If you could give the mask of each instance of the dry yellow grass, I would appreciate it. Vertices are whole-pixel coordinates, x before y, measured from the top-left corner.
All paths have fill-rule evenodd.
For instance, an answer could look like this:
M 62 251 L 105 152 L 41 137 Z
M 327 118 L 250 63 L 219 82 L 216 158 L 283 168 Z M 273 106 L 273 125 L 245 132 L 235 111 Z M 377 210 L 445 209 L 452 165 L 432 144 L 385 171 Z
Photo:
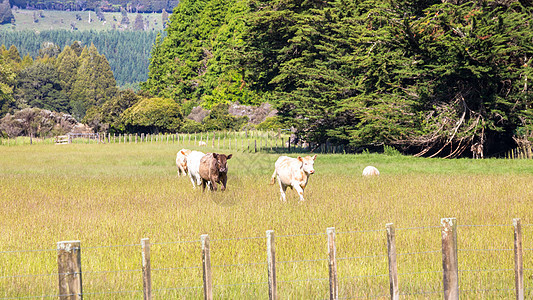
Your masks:
M 532 249 L 533 224 L 533 163 L 525 160 L 447 160 L 378 155 L 319 155 L 315 164 L 316 174 L 311 177 L 306 193 L 307 203 L 298 204 L 296 194 L 289 189 L 287 203 L 279 201 L 279 187 L 268 185 L 277 154 L 256 154 L 236 152 L 230 161 L 228 192 L 214 194 L 193 190 L 188 178 L 178 178 L 174 162 L 175 154 L 183 145 L 154 143 L 150 144 L 61 145 L 31 145 L 0 148 L 0 298 L 57 294 L 56 242 L 67 240 L 81 240 L 84 293 L 93 298 L 139 299 L 142 285 L 140 239 L 148 237 L 152 244 L 153 286 L 156 298 L 202 298 L 200 234 L 210 234 L 215 297 L 221 299 L 268 298 L 265 230 L 275 230 L 279 294 L 282 299 L 304 299 L 328 298 L 326 227 L 336 227 L 340 297 L 386 297 L 388 290 L 385 225 L 392 221 L 397 229 L 398 262 L 401 292 L 409 294 L 408 299 L 441 298 L 442 283 L 439 220 L 444 217 L 457 217 L 458 223 L 461 298 L 509 298 L 513 293 L 513 245 L 512 218 L 521 218 L 524 224 L 524 248 Z M 377 178 L 361 178 L 361 170 L 369 164 L 378 167 L 382 175 Z M 525 254 L 526 279 L 532 276 L 533 261 L 530 249 Z M 476 227 L 462 225 L 505 225 Z

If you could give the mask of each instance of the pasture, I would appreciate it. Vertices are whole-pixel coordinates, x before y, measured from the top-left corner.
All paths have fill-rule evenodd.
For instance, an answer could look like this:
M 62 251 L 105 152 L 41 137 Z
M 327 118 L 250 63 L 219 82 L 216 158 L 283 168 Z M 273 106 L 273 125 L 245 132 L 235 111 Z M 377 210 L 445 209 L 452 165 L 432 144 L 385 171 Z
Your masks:
M 177 177 L 175 154 L 182 147 L 207 152 L 213 149 L 165 143 L 139 144 L 92 144 L 0 146 L 0 298 L 9 298 L 57 295 L 57 265 L 56 242 L 80 239 L 82 251 L 83 293 L 90 299 L 137 299 L 142 297 L 140 239 L 149 238 L 151 243 L 152 277 L 155 298 L 203 299 L 200 239 L 201 233 L 210 235 L 215 299 L 264 299 L 268 297 L 265 230 L 275 230 L 279 299 L 326 299 L 328 295 L 327 227 L 336 227 L 340 298 L 387 298 L 389 289 L 387 268 L 385 223 L 395 223 L 400 291 L 408 299 L 433 299 L 442 297 L 442 270 L 440 220 L 445 217 L 457 217 L 461 299 L 514 298 L 513 245 L 512 218 L 521 218 L 524 225 L 524 262 L 527 298 L 532 297 L 533 255 L 533 164 L 532 160 L 470 159 L 445 160 L 371 154 L 349 155 L 334 154 L 318 155 L 305 194 L 306 202 L 299 205 L 297 194 L 289 188 L 285 204 L 279 200 L 279 185 L 268 185 L 275 161 L 280 154 L 219 151 L 234 156 L 228 163 L 228 190 L 222 194 L 193 190 L 189 178 Z M 368 164 L 377 167 L 381 173 L 379 177 L 363 178 L 360 173 Z
M 104 23 L 98 20 L 94 11 L 62 11 L 46 10 L 42 11 L 43 17 L 37 17 L 39 22 L 34 22 L 34 14 L 39 15 L 40 10 L 32 10 L 19 9 L 12 11 L 16 21 L 15 28 L 11 24 L 1 25 L 0 28 L 20 31 L 23 30 L 31 30 L 35 31 L 59 29 L 71 30 L 71 24 L 74 24 L 78 30 L 93 30 L 97 31 L 106 30 L 112 30 L 116 29 L 125 30 L 133 28 L 134 21 L 138 13 L 129 13 L 128 16 L 130 23 L 129 25 L 121 24 L 122 17 L 121 13 L 115 12 L 103 12 L 106 20 Z M 146 30 L 163 30 L 161 13 L 141 13 L 145 24 L 147 21 Z M 80 16 L 81 20 L 76 19 L 76 15 Z M 88 21 L 90 16 L 91 22 Z

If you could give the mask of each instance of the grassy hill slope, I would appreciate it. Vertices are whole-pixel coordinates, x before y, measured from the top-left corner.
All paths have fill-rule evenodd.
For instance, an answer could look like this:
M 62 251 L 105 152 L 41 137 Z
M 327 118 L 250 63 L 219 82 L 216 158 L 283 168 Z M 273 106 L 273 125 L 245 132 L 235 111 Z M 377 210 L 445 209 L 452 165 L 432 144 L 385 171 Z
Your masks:
M 34 23 L 34 13 L 38 16 L 40 11 L 34 10 L 27 10 L 19 9 L 13 11 L 16 21 L 15 27 L 9 24 L 0 26 L 1 29 L 10 30 L 31 30 L 36 31 L 62 29 L 71 29 L 71 24 L 74 24 L 78 30 L 126 30 L 130 30 L 132 27 L 137 14 L 128 14 L 130 25 L 121 24 L 122 16 L 120 13 L 104 13 L 106 20 L 102 22 L 97 19 L 94 11 L 56 11 L 48 10 L 42 11 L 43 17 L 38 17 L 38 22 Z M 154 30 L 158 31 L 163 29 L 162 22 L 161 13 L 148 13 L 142 14 L 145 25 L 145 30 Z M 76 15 L 81 15 L 81 20 L 76 20 Z M 89 23 L 89 15 L 92 21 Z

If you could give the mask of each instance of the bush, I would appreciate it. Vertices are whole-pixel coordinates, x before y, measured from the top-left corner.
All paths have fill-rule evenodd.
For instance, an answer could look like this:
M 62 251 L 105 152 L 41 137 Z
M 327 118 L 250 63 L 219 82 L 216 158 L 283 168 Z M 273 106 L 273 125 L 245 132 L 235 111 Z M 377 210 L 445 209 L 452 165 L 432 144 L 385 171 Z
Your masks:
M 185 118 L 180 129 L 180 132 L 187 132 L 191 133 L 196 132 L 201 132 L 205 131 L 205 128 L 203 124 L 189 119 Z
M 179 105 L 174 100 L 166 98 L 145 98 L 123 112 L 122 119 L 128 131 L 133 132 L 155 133 L 162 132 L 177 132 L 180 128 L 183 119 Z
M 277 116 L 274 117 L 268 117 L 261 123 L 255 127 L 259 130 L 268 130 L 268 129 L 272 130 L 276 130 L 286 128 L 288 126 L 283 123 L 281 118 Z

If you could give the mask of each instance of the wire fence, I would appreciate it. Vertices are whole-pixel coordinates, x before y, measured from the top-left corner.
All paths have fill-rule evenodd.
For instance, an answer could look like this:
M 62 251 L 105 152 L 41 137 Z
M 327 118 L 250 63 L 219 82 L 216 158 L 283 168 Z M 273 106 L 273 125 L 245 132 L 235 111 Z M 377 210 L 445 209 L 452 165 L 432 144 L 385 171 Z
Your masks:
M 457 293 L 466 297 L 473 293 L 488 298 L 509 297 L 520 293 L 526 298 L 531 298 L 533 286 L 528 286 L 524 279 L 533 276 L 533 245 L 522 242 L 524 236 L 531 237 L 533 224 L 522 224 L 515 218 L 512 224 L 480 225 L 454 225 L 451 231 L 446 225 L 398 228 L 388 223 L 386 229 L 336 231 L 331 227 L 325 232 L 289 234 L 274 236 L 274 231 L 268 231 L 266 236 L 209 239 L 209 235 L 202 235 L 201 239 L 154 242 L 144 239 L 138 244 L 83 246 L 78 241 L 60 242 L 57 249 L 7 249 L 0 252 L 0 299 L 60 298 L 70 296 L 119 297 L 138 297 L 166 298 L 170 297 L 201 298 L 210 293 L 216 298 L 256 298 L 259 294 L 264 298 L 278 296 L 285 298 L 343 299 L 379 298 L 392 297 L 394 292 L 398 296 L 434 297 L 456 287 Z M 445 269 L 449 257 L 447 239 L 450 232 L 457 236 L 450 248 L 455 249 L 456 269 Z M 447 281 L 447 272 L 459 274 L 456 283 Z M 73 270 L 61 265 L 65 260 L 70 266 L 79 263 L 79 269 Z M 60 285 L 71 284 L 67 293 Z
M 223 149 L 248 152 L 304 153 L 308 152 L 321 153 L 343 153 L 352 152 L 354 150 L 342 144 L 336 144 L 329 140 L 322 143 L 312 143 L 306 142 L 290 132 L 278 130 L 247 130 L 245 131 L 221 131 L 185 133 L 159 133 L 155 134 L 145 133 L 123 134 L 99 133 L 70 133 L 66 135 L 40 138 L 21 136 L 14 138 L 0 138 L 0 146 L 10 146 L 40 144 L 172 144 L 190 147 L 203 147 L 213 149 Z

